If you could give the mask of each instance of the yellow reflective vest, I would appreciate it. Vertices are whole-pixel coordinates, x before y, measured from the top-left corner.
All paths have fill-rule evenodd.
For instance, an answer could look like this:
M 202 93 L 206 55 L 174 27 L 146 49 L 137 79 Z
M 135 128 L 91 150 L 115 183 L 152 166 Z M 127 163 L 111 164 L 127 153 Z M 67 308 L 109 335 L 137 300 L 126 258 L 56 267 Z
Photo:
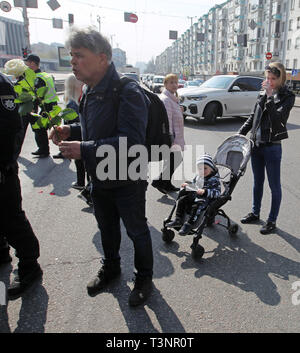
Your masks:
M 59 101 L 59 99 L 56 93 L 54 82 L 52 76 L 45 72 L 41 72 L 36 74 L 36 76 L 40 78 L 44 81 L 46 86 L 48 89 L 43 100 L 44 103 L 48 103 L 57 102 Z

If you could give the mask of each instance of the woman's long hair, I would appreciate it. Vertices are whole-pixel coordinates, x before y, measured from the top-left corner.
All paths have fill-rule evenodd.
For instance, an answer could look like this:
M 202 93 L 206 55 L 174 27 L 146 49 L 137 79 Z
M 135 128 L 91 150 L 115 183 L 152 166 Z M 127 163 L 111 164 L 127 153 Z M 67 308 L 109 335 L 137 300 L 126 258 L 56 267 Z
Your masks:
M 286 81 L 286 70 L 283 64 L 279 62 L 271 62 L 266 68 L 265 75 L 269 72 L 273 73 L 272 70 L 272 68 L 279 70 L 280 74 L 279 79 L 280 77 L 280 80 L 279 87 L 283 87 L 285 85 Z M 275 74 L 277 77 L 276 73 Z M 268 69 L 269 68 L 271 69 Z

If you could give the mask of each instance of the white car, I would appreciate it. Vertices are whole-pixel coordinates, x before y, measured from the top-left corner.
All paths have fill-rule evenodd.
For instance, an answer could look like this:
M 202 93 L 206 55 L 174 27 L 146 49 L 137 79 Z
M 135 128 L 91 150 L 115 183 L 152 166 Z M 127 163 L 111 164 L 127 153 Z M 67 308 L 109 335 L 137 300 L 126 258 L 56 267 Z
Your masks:
M 178 90 L 179 100 L 184 112 L 184 117 L 191 116 L 199 119 L 203 117 L 206 124 L 215 124 L 217 117 L 236 116 L 248 116 L 252 113 L 261 88 L 263 78 L 250 76 L 228 75 L 219 75 L 213 77 L 205 82 L 200 87 L 192 88 L 184 88 Z
M 164 76 L 154 76 L 150 89 L 152 92 L 157 93 L 161 93 L 161 90 L 164 86 Z

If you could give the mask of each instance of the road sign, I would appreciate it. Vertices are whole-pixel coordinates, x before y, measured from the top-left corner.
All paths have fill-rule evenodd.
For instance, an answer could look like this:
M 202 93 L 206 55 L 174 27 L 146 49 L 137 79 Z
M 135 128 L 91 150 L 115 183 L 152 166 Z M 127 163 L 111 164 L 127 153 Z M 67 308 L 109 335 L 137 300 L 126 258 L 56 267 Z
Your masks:
M 267 52 L 266 54 L 266 58 L 267 60 L 271 60 L 272 58 L 272 53 L 271 52 Z
M 292 72 L 292 76 L 297 76 L 298 72 L 298 70 L 297 69 L 293 69 Z
M 136 23 L 138 20 L 138 16 L 136 14 L 132 13 L 124 12 L 124 20 L 125 22 L 129 22 Z
M 130 21 L 130 22 L 135 23 L 138 21 L 138 16 L 135 14 L 131 13 L 129 17 Z
M 6 1 L 1 1 L 0 3 L 0 7 L 2 11 L 6 12 L 10 12 L 11 11 L 11 7 L 10 3 L 9 3 Z
M 37 0 L 14 0 L 14 6 L 17 7 L 34 8 L 38 8 L 38 5 Z

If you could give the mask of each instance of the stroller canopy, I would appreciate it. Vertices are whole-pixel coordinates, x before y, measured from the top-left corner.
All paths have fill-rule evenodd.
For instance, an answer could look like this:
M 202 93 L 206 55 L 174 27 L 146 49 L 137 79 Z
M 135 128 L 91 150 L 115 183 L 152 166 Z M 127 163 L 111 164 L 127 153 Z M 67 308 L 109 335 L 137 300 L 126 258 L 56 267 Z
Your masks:
M 244 173 L 251 153 L 251 141 L 243 135 L 236 134 L 226 139 L 218 148 L 216 154 L 214 158 L 214 163 L 217 165 L 223 166 L 230 169 L 233 174 L 237 175 L 239 172 Z

